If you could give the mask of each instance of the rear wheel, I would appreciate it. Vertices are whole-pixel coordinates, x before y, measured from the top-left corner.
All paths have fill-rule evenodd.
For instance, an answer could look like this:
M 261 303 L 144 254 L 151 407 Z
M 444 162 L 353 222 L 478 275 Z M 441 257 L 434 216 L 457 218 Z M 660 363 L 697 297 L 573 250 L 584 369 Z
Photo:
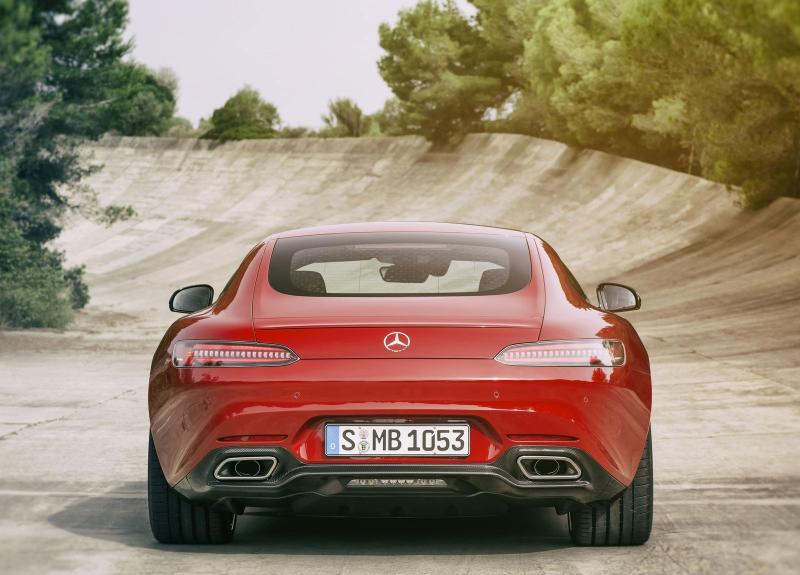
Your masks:
M 148 500 L 150 527 L 155 539 L 162 543 L 193 544 L 217 544 L 230 542 L 235 528 L 236 514 L 223 511 L 213 511 L 206 507 L 189 501 L 169 486 L 164 475 L 151 436 L 149 442 L 148 473 Z
M 581 507 L 569 513 L 570 532 L 573 542 L 582 546 L 616 546 L 641 545 L 647 541 L 651 532 L 653 513 L 653 481 L 651 437 L 649 432 L 636 474 L 631 484 L 613 501 Z

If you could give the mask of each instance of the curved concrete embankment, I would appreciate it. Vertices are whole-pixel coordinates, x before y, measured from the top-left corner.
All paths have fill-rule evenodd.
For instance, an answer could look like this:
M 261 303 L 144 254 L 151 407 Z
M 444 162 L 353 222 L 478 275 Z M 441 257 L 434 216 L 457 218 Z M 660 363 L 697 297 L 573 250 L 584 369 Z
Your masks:
M 156 319 L 159 327 L 168 320 L 165 303 L 173 288 L 205 280 L 220 287 L 251 245 L 273 231 L 307 225 L 366 220 L 440 220 L 503 226 L 532 231 L 552 243 L 588 288 L 603 278 L 629 282 L 642 291 L 645 310 L 630 317 L 650 335 L 680 339 L 694 350 L 764 369 L 787 383 L 796 381 L 800 341 L 800 202 L 784 198 L 759 213 L 741 212 L 722 185 L 681 173 L 593 151 L 577 151 L 559 143 L 514 135 L 472 135 L 452 151 L 432 151 L 424 140 L 415 137 L 323 140 L 309 139 L 216 143 L 202 140 L 109 138 L 91 149 L 95 161 L 105 167 L 89 180 L 103 202 L 133 204 L 139 216 L 109 229 L 84 221 L 68 226 L 60 241 L 71 263 L 86 264 L 92 289 L 93 308 Z

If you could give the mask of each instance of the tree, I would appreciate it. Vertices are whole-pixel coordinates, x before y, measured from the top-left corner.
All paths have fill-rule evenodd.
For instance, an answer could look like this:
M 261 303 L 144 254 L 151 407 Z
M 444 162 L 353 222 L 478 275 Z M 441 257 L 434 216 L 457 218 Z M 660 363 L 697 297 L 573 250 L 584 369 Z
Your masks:
M 667 123 L 655 121 L 655 127 L 677 132 L 690 150 L 691 164 L 698 163 L 704 176 L 740 187 L 742 204 L 758 208 L 780 195 L 800 196 L 800 5 L 794 0 L 774 0 L 768 3 L 749 0 L 708 0 L 702 4 L 686 0 L 651 0 L 640 5 L 634 4 L 624 23 L 623 36 L 631 60 L 650 77 L 663 78 L 663 97 L 653 102 L 652 112 L 644 120 L 667 118 Z M 662 113 L 667 106 L 672 107 L 669 114 Z
M 661 83 L 645 76 L 639 68 L 633 64 L 621 39 L 621 28 L 626 8 L 632 4 L 629 0 L 550 0 L 546 2 L 525 2 L 512 16 L 516 26 L 527 31 L 520 69 L 524 78 L 525 93 L 517 105 L 532 108 L 540 114 L 544 124 L 545 132 L 562 141 L 578 146 L 599 149 L 664 165 L 677 166 L 682 147 L 672 133 L 642 130 L 633 120 L 635 116 L 649 112 L 653 101 L 664 92 Z
M 144 66 L 134 63 L 125 63 L 117 68 L 117 73 L 121 75 L 117 81 L 121 88 L 103 108 L 106 117 L 100 124 L 110 131 L 131 136 L 161 136 L 172 126 L 175 107 L 174 91 L 169 84 L 165 84 L 152 72 Z
M 285 126 L 280 129 L 276 137 L 287 139 L 297 139 L 301 138 L 312 137 L 315 135 L 312 129 L 302 126 Z
M 204 134 L 214 128 L 211 118 L 201 117 L 198 122 L 197 130 L 200 134 Z
M 198 129 L 195 128 L 190 120 L 184 117 L 176 116 L 171 119 L 167 128 L 161 135 L 166 137 L 179 138 L 193 138 L 197 137 L 201 134 Z
M 203 138 L 223 140 L 261 139 L 274 138 L 281 121 L 277 109 L 273 104 L 264 101 L 258 92 L 249 86 L 245 86 L 230 98 L 226 102 L 221 108 L 214 110 L 211 118 L 212 128 L 204 134 Z
M 371 118 L 365 115 L 361 109 L 355 102 L 348 98 L 339 98 L 328 102 L 328 113 L 322 117 L 325 127 L 319 134 L 324 137 L 360 137 L 368 134 L 370 129 Z
M 80 180 L 95 168 L 82 163 L 77 147 L 112 130 L 122 134 L 157 134 L 174 109 L 174 94 L 143 67 L 126 59 L 131 44 L 122 38 L 127 18 L 127 3 L 122 0 L 0 0 L 0 325 L 62 327 L 70 318 L 72 308 L 80 308 L 88 301 L 81 268 L 63 269 L 63 255 L 47 246 L 59 233 L 63 212 L 73 209 L 101 220 L 129 215 L 130 210 L 120 206 L 100 207 L 91 191 L 80 185 Z
M 386 100 L 383 107 L 371 116 L 371 121 L 373 126 L 377 126 L 379 135 L 387 136 L 397 136 L 412 133 L 406 123 L 402 108 L 402 105 L 398 99 L 393 97 Z
M 412 9 L 401 12 L 396 26 L 380 26 L 381 45 L 387 53 L 379 62 L 380 71 L 397 98 L 397 107 L 385 116 L 412 133 L 420 133 L 437 143 L 471 130 L 511 131 L 554 138 L 572 145 L 593 148 L 695 173 L 738 187 L 743 204 L 756 208 L 781 195 L 800 196 L 800 4 L 795 0 L 703 0 L 470 0 L 477 12 L 471 19 L 461 15 L 452 3 L 423 0 Z
M 489 46 L 476 27 L 462 14 L 451 0 L 442 3 L 428 0 L 419 3 L 412 9 L 401 11 L 396 26 L 382 24 L 379 29 L 380 45 L 387 54 L 378 61 L 379 71 L 400 103 L 405 124 L 412 133 L 418 133 L 439 144 L 481 127 L 481 121 L 488 110 L 503 103 L 510 93 L 505 74 L 496 60 L 485 59 Z

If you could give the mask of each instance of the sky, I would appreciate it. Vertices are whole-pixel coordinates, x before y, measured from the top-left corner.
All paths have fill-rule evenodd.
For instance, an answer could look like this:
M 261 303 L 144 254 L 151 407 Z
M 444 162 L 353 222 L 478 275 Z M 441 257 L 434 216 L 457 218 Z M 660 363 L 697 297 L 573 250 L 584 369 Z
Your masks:
M 170 68 L 177 74 L 179 81 L 178 115 L 189 118 L 195 125 L 201 117 L 207 117 L 245 84 L 249 84 L 277 107 L 284 124 L 319 127 L 329 99 L 350 96 L 368 113 L 379 110 L 391 93 L 379 75 L 376 63 L 382 52 L 378 44 L 378 27 L 381 22 L 395 22 L 398 10 L 415 5 L 415 0 L 130 0 L 128 33 L 134 40 L 133 58 L 153 68 Z

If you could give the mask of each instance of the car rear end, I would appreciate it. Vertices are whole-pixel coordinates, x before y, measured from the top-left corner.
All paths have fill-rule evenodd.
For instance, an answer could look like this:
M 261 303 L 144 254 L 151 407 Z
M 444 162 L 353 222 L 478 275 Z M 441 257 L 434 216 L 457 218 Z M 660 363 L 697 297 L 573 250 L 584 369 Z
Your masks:
M 268 241 L 252 265 L 251 284 L 239 286 L 252 300 L 252 336 L 241 341 L 207 336 L 199 327 L 188 329 L 164 350 L 171 363 L 154 378 L 159 391 L 150 394 L 153 436 L 167 481 L 188 500 L 238 512 L 251 505 L 281 513 L 337 515 L 465 515 L 498 513 L 517 505 L 551 505 L 563 510 L 616 497 L 634 479 L 648 431 L 650 403 L 648 358 L 630 324 L 613 315 L 600 312 L 582 299 L 559 260 L 536 238 L 517 231 L 405 231 L 285 235 Z

